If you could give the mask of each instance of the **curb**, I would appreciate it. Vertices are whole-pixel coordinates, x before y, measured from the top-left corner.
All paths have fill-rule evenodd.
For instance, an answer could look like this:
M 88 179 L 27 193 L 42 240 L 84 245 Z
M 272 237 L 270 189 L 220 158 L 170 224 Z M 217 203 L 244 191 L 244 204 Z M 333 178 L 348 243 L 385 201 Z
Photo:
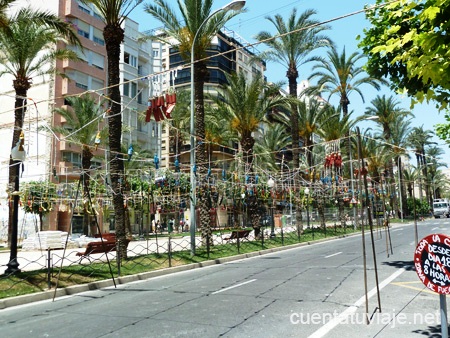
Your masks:
M 306 242 L 257 251 L 249 253 L 212 260 L 173 267 L 146 272 L 134 275 L 124 276 L 115 278 L 116 285 L 126 284 L 132 282 L 141 281 L 174 273 L 210 266 L 227 263 L 230 262 L 264 255 L 272 253 L 325 242 L 342 238 L 358 235 L 360 233 L 354 233 L 350 234 L 321 239 L 311 242 Z M 31 294 L 0 299 L 0 310 L 7 308 L 31 303 L 41 301 L 50 300 L 50 299 L 73 295 L 84 292 L 91 291 L 114 286 L 114 279 L 108 279 L 85 284 L 72 286 L 55 290 L 49 290 Z

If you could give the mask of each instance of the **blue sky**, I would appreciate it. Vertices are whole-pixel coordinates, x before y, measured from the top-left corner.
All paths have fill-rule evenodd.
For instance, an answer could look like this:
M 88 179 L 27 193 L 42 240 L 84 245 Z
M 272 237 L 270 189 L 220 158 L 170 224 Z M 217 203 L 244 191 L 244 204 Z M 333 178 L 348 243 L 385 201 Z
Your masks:
M 265 17 L 279 14 L 286 18 L 290 15 L 293 8 L 297 8 L 297 12 L 300 13 L 307 9 L 314 9 L 318 14 L 314 17 L 321 21 L 326 21 L 363 10 L 365 4 L 374 3 L 366 0 L 301 0 L 297 1 L 287 0 L 247 0 L 246 4 L 247 12 L 237 16 L 225 26 L 229 29 L 233 30 L 250 43 L 256 42 L 253 38 L 258 32 L 265 30 L 275 33 L 274 26 Z M 368 26 L 364 13 L 360 13 L 329 23 L 331 29 L 326 32 L 340 50 L 345 46 L 347 54 L 358 51 L 356 36 L 363 34 L 363 29 Z M 367 86 L 362 88 L 365 104 L 356 92 L 350 99 L 351 103 L 349 109 L 354 111 L 355 116 L 362 114 L 366 107 L 370 105 L 370 101 L 378 95 L 394 96 L 403 108 L 410 109 L 410 98 L 402 97 L 392 92 L 388 88 L 384 88 L 379 92 Z M 424 128 L 434 130 L 433 126 L 437 123 L 444 123 L 445 121 L 442 113 L 438 113 L 433 104 L 427 105 L 417 105 L 412 111 L 415 116 L 412 123 L 413 126 L 424 126 Z M 139 23 L 141 32 L 162 26 L 159 22 L 155 21 L 152 17 L 143 11 L 142 7 L 137 7 L 130 17 Z M 270 82 L 286 81 L 285 75 L 286 69 L 277 64 L 268 63 L 265 74 Z M 299 70 L 299 82 L 309 76 L 312 64 L 305 64 Z M 447 152 L 443 157 L 443 161 L 450 164 L 450 148 L 437 138 L 433 139 Z M 215 0 L 213 9 L 219 8 L 228 3 L 230 0 Z M 374 122 L 360 123 L 360 128 L 374 127 Z M 176 10 L 177 6 L 177 0 L 167 0 Z M 257 45 L 257 50 L 264 50 L 265 45 Z M 331 99 L 331 103 L 336 104 L 337 100 Z M 317 53 L 323 56 L 323 51 Z

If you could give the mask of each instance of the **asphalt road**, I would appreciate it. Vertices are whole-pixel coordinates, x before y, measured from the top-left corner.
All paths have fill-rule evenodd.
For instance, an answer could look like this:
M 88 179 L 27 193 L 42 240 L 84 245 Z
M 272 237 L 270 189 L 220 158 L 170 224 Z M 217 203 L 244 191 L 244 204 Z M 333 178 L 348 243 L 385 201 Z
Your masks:
M 364 273 L 361 235 L 348 237 L 252 258 L 173 274 L 111 288 L 103 289 L 31 304 L 0 310 L 0 331 L 2 337 L 234 337 L 434 337 L 440 337 L 439 297 L 426 289 L 412 269 L 413 252 L 415 248 L 414 227 L 407 223 L 391 228 L 392 252 L 386 250 L 386 232 L 374 233 L 380 297 L 378 301 L 370 235 L 366 232 L 368 306 L 371 323 L 366 325 Z M 450 234 L 450 220 L 443 219 L 418 222 L 419 240 L 430 233 Z M 381 313 L 377 311 L 381 304 Z

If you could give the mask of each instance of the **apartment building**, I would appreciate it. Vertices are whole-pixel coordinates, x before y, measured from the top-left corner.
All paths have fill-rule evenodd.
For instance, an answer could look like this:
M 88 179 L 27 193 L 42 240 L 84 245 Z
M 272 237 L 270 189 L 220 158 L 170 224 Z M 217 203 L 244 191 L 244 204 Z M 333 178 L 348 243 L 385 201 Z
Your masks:
M 58 194 L 61 198 L 69 200 L 76 193 L 68 189 L 68 183 L 79 180 L 81 169 L 81 146 L 67 142 L 58 135 L 54 134 L 48 127 L 56 125 L 63 125 L 66 121 L 60 115 L 51 113 L 55 107 L 64 107 L 68 103 L 64 97 L 88 92 L 100 102 L 105 99 L 107 80 L 107 61 L 103 31 L 104 24 L 94 8 L 75 0 L 46 0 L 32 2 L 33 7 L 58 14 L 63 20 L 71 22 L 79 37 L 83 48 L 71 46 L 57 46 L 69 48 L 75 51 L 82 61 L 57 61 L 55 65 L 58 71 L 64 73 L 67 77 L 51 76 L 33 78 L 33 84 L 28 93 L 28 99 L 23 101 L 27 108 L 24 126 L 27 156 L 24 166 L 21 182 L 34 181 L 51 181 L 57 184 Z M 125 39 L 121 49 L 121 86 L 123 123 L 128 126 L 123 135 L 123 143 L 126 147 L 131 144 L 142 149 L 157 152 L 159 144 L 155 137 L 159 135 L 152 130 L 152 124 L 147 124 L 138 117 L 138 113 L 146 111 L 149 94 L 149 81 L 145 79 L 145 75 L 153 73 L 152 64 L 152 43 L 137 41 L 140 36 L 138 23 L 127 19 L 124 23 Z M 14 115 L 14 91 L 12 87 L 12 78 L 2 77 L 0 88 L 0 113 L 2 117 L 0 135 L 9 145 L 0 150 L 1 189 L 0 199 L 2 208 L 0 219 L 0 238 L 6 237 L 7 203 L 6 187 L 8 175 L 8 167 Z M 70 223 L 70 203 L 58 203 L 52 212 L 46 215 L 44 220 L 45 230 L 68 230 Z M 93 165 L 107 170 L 107 145 L 101 142 L 94 155 Z M 20 214 L 19 223 L 23 222 L 26 232 L 34 232 L 34 215 Z M 80 232 L 81 221 L 77 215 L 72 225 L 72 232 Z M 15 7 L 29 5 L 30 1 L 15 1 Z M 108 220 L 99 220 L 106 225 Z M 98 120 L 99 125 L 107 122 Z M 104 173 L 99 179 L 106 179 Z
M 266 68 L 264 62 L 251 62 L 251 58 L 258 53 L 253 47 L 246 47 L 250 44 L 235 32 L 224 28 L 212 39 L 210 47 L 207 53 L 210 58 L 207 64 L 209 72 L 209 78 L 204 87 L 204 93 L 213 96 L 221 94 L 223 86 L 227 84 L 225 73 L 228 74 L 235 72 L 243 72 L 249 82 L 257 75 L 263 75 Z M 190 90 L 191 80 L 190 67 L 186 67 L 186 62 L 181 56 L 176 46 L 162 46 L 162 63 L 163 69 L 177 69 L 177 76 L 173 80 L 175 91 Z M 238 144 L 224 146 L 212 146 L 211 163 L 211 168 L 217 172 L 223 169 L 227 170 L 234 159 Z M 166 125 L 162 130 L 161 145 L 161 157 L 166 167 L 173 167 L 175 159 L 176 149 L 171 148 L 169 126 Z M 182 167 L 189 171 L 189 154 L 190 144 L 185 144 L 182 149 L 178 149 L 179 161 Z

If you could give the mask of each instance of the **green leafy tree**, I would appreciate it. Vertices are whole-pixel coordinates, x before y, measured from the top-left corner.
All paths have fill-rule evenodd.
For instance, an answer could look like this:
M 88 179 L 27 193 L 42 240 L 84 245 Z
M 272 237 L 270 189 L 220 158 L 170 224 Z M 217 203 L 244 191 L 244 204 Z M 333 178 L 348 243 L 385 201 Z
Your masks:
M 265 17 L 275 26 L 276 32 L 276 36 L 267 31 L 263 31 L 256 35 L 256 39 L 265 44 L 270 48 L 258 55 L 261 59 L 278 63 L 287 68 L 286 77 L 288 78 L 289 90 L 289 95 L 296 98 L 298 94 L 297 87 L 297 79 L 299 76 L 299 67 L 308 62 L 319 59 L 316 57 L 310 57 L 310 54 L 316 49 L 332 44 L 331 40 L 326 36 L 321 33 L 330 28 L 325 25 L 319 25 L 319 21 L 312 18 L 315 14 L 317 14 L 315 10 L 306 10 L 297 17 L 297 10 L 295 7 L 286 22 L 282 16 L 278 14 L 273 17 Z M 291 114 L 291 129 L 293 160 L 293 167 L 297 168 L 299 164 L 299 135 L 297 114 Z M 295 112 L 295 104 L 290 108 Z
M 107 65 L 108 91 L 107 95 L 110 100 L 110 113 L 108 119 L 108 128 L 109 134 L 108 139 L 111 156 L 110 161 L 110 171 L 111 187 L 113 191 L 113 203 L 115 215 L 116 233 L 121 257 L 126 258 L 127 254 L 125 236 L 126 236 L 125 225 L 125 215 L 123 189 L 121 182 L 124 176 L 124 167 L 121 149 L 122 125 L 120 84 L 120 50 L 121 44 L 124 40 L 124 31 L 121 26 L 126 17 L 144 0 L 80 0 L 86 4 L 93 4 L 98 11 L 105 25 L 103 33 L 107 55 Z
M 78 42 L 69 24 L 62 21 L 56 16 L 43 11 L 35 11 L 30 8 L 23 8 L 8 18 L 8 27 L 0 31 L 0 47 L 2 51 L 0 58 L 0 64 L 4 67 L 0 72 L 0 76 L 7 74 L 12 75 L 15 95 L 14 122 L 14 128 L 12 142 L 12 149 L 19 141 L 23 126 L 27 104 L 26 100 L 28 91 L 31 87 L 33 78 L 47 74 L 54 74 L 53 62 L 57 59 L 78 59 L 75 53 L 63 48 L 56 48 L 57 43 Z M 14 184 L 16 177 L 16 167 L 19 163 L 10 158 L 9 179 L 10 184 Z M 13 213 L 11 208 L 9 213 L 8 238 L 9 243 L 12 227 L 12 221 Z
M 449 59 L 450 53 L 449 49 L 445 47 L 448 43 L 449 29 L 447 24 L 450 2 L 443 0 L 408 1 L 404 0 L 400 1 L 376 0 L 377 5 L 385 5 L 365 12 L 370 24 L 369 28 L 364 30 L 364 36 L 359 45 L 368 57 L 367 71 L 373 76 L 379 78 L 384 77 L 388 78 L 394 91 L 403 91 L 418 101 L 429 100 L 435 100 L 439 108 L 443 109 L 447 106 L 449 99 L 450 79 L 447 75 L 450 69 L 450 65 L 441 61 Z

